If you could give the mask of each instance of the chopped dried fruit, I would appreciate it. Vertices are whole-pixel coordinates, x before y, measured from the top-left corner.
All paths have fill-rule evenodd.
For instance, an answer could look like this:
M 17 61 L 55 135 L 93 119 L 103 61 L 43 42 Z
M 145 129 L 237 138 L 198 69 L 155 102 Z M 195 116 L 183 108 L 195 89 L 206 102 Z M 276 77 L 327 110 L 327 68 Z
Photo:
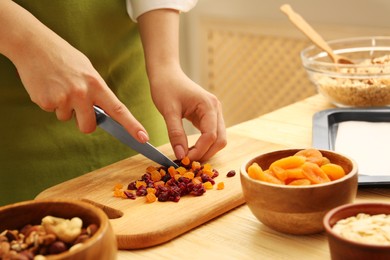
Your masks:
M 147 202 L 151 203 L 156 201 L 157 199 L 156 195 L 153 193 L 147 193 L 146 197 L 145 195 Z
M 123 188 L 123 185 L 119 183 L 117 183 L 116 185 L 115 183 L 114 190 L 114 191 L 119 189 L 119 190 Z
M 207 189 L 212 189 L 213 187 L 213 183 L 212 185 L 210 181 L 208 181 L 203 184 L 206 190 Z
M 236 175 L 236 171 L 234 170 L 230 170 L 227 174 L 226 176 L 228 177 L 232 177 Z
M 191 161 L 190 161 L 189 157 L 185 156 L 187 157 L 184 157 L 181 161 L 182 164 L 186 166 L 189 165 L 190 165 Z
M 174 161 L 180 166 L 177 168 L 172 167 L 167 168 L 162 166 L 158 167 L 150 166 L 146 168 L 145 174 L 141 176 L 141 179 L 135 181 L 131 181 L 127 186 L 127 190 L 123 190 L 123 185 L 116 185 L 114 188 L 114 197 L 135 199 L 136 197 L 145 196 L 147 202 L 162 201 L 169 201 L 178 202 L 181 197 L 189 194 L 195 196 L 200 196 L 206 192 L 206 189 L 212 189 L 215 184 L 215 178 L 219 175 L 218 171 L 209 164 L 202 165 L 198 162 L 194 161 L 192 162 L 185 158 L 180 161 Z M 223 189 L 223 184 L 219 183 L 216 189 Z
M 160 181 L 162 177 L 159 171 L 155 170 L 151 172 L 150 171 L 151 177 L 151 179 L 154 181 Z
M 221 190 L 225 188 L 223 187 L 225 187 L 224 182 L 219 182 L 217 185 L 217 190 Z

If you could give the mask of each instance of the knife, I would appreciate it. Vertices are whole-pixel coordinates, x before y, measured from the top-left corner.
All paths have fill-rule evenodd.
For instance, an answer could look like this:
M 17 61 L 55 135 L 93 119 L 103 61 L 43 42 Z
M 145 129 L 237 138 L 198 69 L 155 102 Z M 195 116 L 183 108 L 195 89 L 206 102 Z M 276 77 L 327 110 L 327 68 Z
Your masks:
M 108 115 L 100 108 L 94 105 L 94 109 L 96 116 L 97 125 L 126 145 L 130 147 L 136 151 L 144 155 L 144 156 L 161 165 L 167 167 L 174 166 L 172 167 L 178 168 L 178 165 L 163 154 L 161 152 L 148 142 L 144 143 L 139 142 L 126 131 L 124 127 L 114 120 Z

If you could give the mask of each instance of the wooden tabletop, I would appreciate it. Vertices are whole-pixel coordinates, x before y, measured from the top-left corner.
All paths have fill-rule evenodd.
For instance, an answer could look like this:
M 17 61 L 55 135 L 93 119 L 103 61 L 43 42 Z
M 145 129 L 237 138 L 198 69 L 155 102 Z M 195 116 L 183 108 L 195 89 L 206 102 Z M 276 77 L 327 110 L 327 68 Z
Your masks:
M 281 234 L 266 227 L 256 219 L 246 205 L 242 205 L 166 243 L 154 247 L 138 250 L 119 250 L 118 259 L 228 259 L 303 259 L 330 259 L 326 237 L 324 233 L 306 236 L 297 236 Z M 312 134 L 312 117 L 316 112 L 334 107 L 319 94 L 299 102 L 282 108 L 254 119 L 228 128 L 229 132 L 293 148 L 303 148 L 311 146 Z M 390 189 L 382 188 L 360 188 L 355 202 L 368 201 L 375 201 L 390 202 Z

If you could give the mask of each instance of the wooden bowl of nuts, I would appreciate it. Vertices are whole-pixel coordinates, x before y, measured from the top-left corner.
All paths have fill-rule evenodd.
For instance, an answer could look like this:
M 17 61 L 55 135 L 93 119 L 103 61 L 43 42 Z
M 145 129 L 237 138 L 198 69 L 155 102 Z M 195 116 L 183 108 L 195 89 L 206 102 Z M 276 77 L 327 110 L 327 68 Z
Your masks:
M 359 203 L 353 203 L 337 207 L 329 211 L 325 216 L 323 222 L 328 238 L 328 242 L 332 260 L 357 259 L 389 259 L 390 253 L 390 203 L 380 202 L 363 202 Z
M 117 247 L 116 239 L 107 216 L 101 209 L 86 202 L 76 200 L 48 199 L 43 200 L 35 200 L 22 202 L 4 206 L 0 208 L 0 259 L 84 259 L 116 259 Z

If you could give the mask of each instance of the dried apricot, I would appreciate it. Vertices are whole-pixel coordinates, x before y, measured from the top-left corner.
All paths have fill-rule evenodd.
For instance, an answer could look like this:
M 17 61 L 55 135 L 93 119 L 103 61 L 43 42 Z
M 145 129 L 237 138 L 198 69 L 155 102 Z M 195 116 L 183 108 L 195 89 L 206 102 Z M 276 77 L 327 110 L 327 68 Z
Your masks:
M 288 178 L 288 174 L 286 170 L 281 167 L 280 167 L 276 165 L 271 165 L 269 169 L 277 178 L 283 182 L 285 182 Z
M 149 203 L 155 202 L 157 199 L 156 195 L 154 194 L 156 193 L 146 193 L 148 194 L 144 197 L 146 197 L 146 201 Z
M 115 183 L 114 190 L 114 191 L 117 190 L 119 190 L 123 188 L 123 184 L 117 183 L 116 185 Z
M 194 177 L 194 173 L 192 172 L 185 172 L 182 176 L 184 177 L 192 180 Z
M 282 168 L 285 169 L 296 168 L 302 166 L 302 164 L 306 161 L 306 157 L 302 156 L 298 156 L 294 155 L 295 156 L 290 156 L 279 159 L 274 162 L 270 165 L 270 169 L 273 166 L 277 166 Z
M 161 175 L 159 171 L 155 170 L 154 169 L 151 173 L 150 171 L 151 177 L 151 179 L 154 181 L 160 181 L 162 176 Z
M 286 178 L 291 179 L 301 179 L 305 178 L 304 174 L 303 173 L 302 167 L 298 167 L 300 168 L 293 168 L 284 170 L 286 171 L 288 177 Z
M 248 167 L 248 175 L 252 178 L 258 180 L 265 180 L 263 171 L 261 167 L 256 163 L 254 163 Z
M 257 163 L 254 163 L 248 167 L 248 174 L 251 178 L 272 183 L 291 185 L 305 185 L 329 182 L 342 177 L 346 174 L 341 166 L 330 162 L 330 160 L 322 155 L 321 151 L 312 148 L 298 151 L 294 155 L 281 158 L 272 162 L 268 169 L 263 170 Z
M 343 168 L 339 165 L 331 163 L 327 163 L 329 164 L 322 165 L 321 168 L 328 176 L 331 180 L 335 180 L 343 177 L 344 175 L 345 177 L 345 172 Z
M 219 182 L 217 185 L 217 190 L 221 190 L 225 188 L 223 187 L 225 187 L 224 182 Z
M 190 157 L 185 156 L 187 157 L 184 157 L 181 161 L 182 164 L 186 166 L 190 164 L 191 162 L 189 158 Z
M 297 179 L 293 181 L 287 184 L 290 185 L 295 186 L 299 186 L 310 185 L 311 183 L 311 181 L 307 179 Z
M 207 189 L 212 189 L 213 188 L 213 184 L 209 181 L 208 181 L 203 184 L 206 190 Z
M 322 154 L 319 150 L 311 148 L 307 149 L 306 149 L 298 151 L 295 155 L 300 156 L 302 156 L 306 157 L 306 161 L 314 163 L 320 166 L 323 164 L 323 158 Z
M 302 167 L 303 171 L 303 173 L 307 179 L 309 179 L 313 184 L 317 184 L 321 183 L 330 182 L 330 180 L 327 174 L 315 163 L 309 162 L 305 162 Z
M 168 169 L 168 173 L 169 173 L 171 177 L 174 177 L 175 174 L 177 174 L 176 169 L 172 166 L 171 165 Z

